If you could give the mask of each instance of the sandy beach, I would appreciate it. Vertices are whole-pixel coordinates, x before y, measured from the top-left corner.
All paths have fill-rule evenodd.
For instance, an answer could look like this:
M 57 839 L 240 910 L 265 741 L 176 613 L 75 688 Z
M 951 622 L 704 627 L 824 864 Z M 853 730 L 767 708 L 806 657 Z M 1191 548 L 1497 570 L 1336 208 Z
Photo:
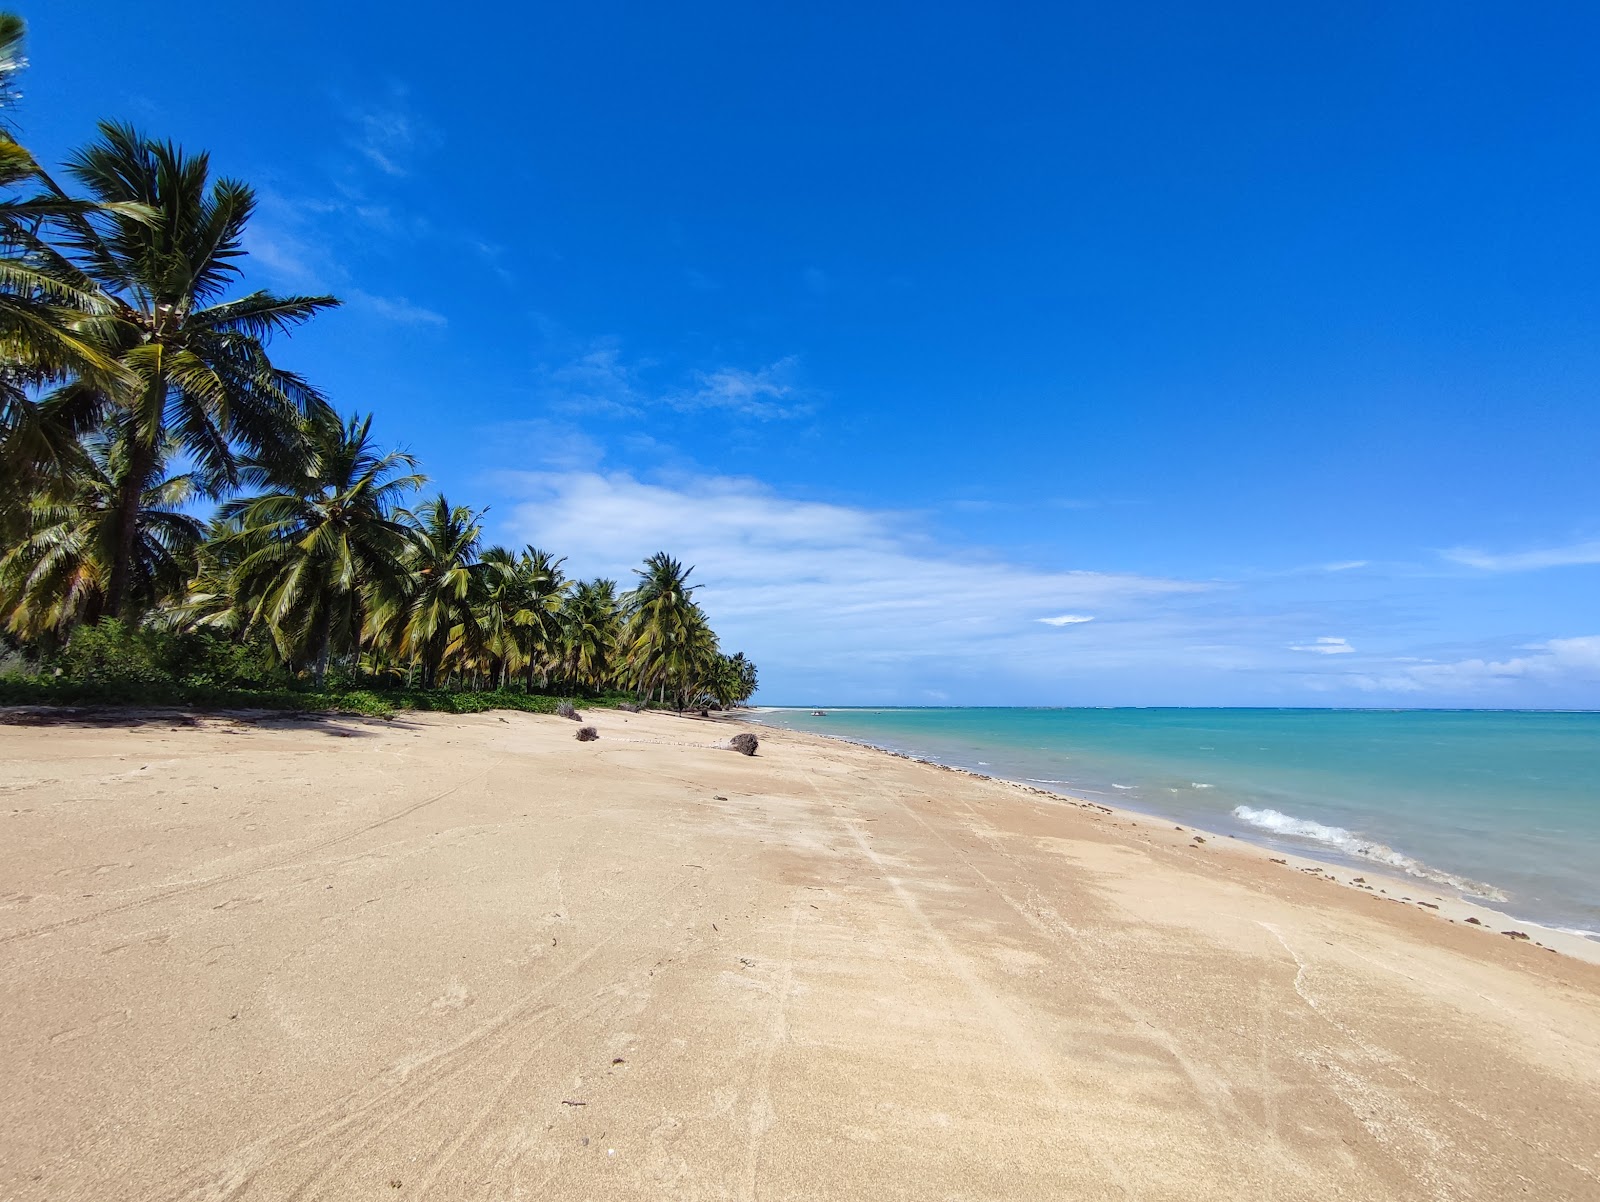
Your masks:
M 1600 1189 L 1600 972 L 1591 947 L 1533 928 L 1507 937 L 1505 920 L 1399 882 L 1275 858 L 1257 848 L 816 737 L 756 727 L 762 750 L 748 759 L 722 746 L 737 724 L 594 710 L 598 742 L 577 743 L 572 722 L 518 713 L 368 719 L 129 716 L 0 724 L 0 982 L 6 1031 L 0 1049 L 0 1199 L 989 1199 L 1595 1199 Z

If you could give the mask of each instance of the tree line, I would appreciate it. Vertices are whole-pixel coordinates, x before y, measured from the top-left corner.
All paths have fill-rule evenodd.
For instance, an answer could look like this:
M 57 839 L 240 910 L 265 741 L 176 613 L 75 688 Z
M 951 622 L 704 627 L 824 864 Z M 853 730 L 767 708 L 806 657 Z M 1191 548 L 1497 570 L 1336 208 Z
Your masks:
M 242 288 L 245 231 L 255 206 L 253 189 L 232 177 L 213 178 L 208 158 L 114 122 L 101 122 L 95 139 L 66 158 L 59 181 L 23 148 L 10 121 L 24 30 L 21 18 L 0 12 L 0 548 L 0 623 L 11 652 L 47 664 L 85 631 L 173 632 L 206 637 L 181 645 L 244 648 L 275 673 L 321 690 L 330 676 L 426 689 L 617 692 L 682 708 L 744 703 L 756 690 L 756 667 L 742 655 L 724 655 L 684 565 L 664 552 L 645 560 L 626 592 L 613 579 L 569 580 L 562 559 L 536 547 L 483 546 L 483 510 L 429 496 L 416 457 L 375 440 L 370 415 L 342 416 L 314 384 L 272 360 L 270 344 L 340 303 L 333 296 L 286 296 Z

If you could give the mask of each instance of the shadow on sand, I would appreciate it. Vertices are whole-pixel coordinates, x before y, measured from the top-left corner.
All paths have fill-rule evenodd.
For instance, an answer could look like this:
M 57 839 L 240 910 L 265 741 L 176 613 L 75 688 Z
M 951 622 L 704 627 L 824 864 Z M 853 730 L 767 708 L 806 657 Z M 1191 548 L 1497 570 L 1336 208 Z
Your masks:
M 285 731 L 301 731 L 343 738 L 373 737 L 380 729 L 406 724 L 394 720 L 331 712 L 247 709 L 203 710 L 184 708 L 98 706 L 0 706 L 0 726 L 74 726 L 129 730 L 150 729 L 214 729 Z

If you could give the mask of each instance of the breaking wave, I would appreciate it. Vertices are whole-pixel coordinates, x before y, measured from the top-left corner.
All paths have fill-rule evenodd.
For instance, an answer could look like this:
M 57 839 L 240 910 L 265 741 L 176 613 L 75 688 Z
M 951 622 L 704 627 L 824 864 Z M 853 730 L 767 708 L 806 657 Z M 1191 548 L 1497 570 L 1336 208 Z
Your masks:
M 1277 834 L 1311 841 L 1356 857 L 1394 868 L 1414 877 L 1450 887 L 1470 895 L 1497 902 L 1509 900 L 1502 891 L 1490 885 L 1435 869 L 1386 845 L 1341 828 L 1291 816 L 1272 809 L 1256 809 L 1240 804 L 1232 812 L 1235 817 L 1252 826 Z

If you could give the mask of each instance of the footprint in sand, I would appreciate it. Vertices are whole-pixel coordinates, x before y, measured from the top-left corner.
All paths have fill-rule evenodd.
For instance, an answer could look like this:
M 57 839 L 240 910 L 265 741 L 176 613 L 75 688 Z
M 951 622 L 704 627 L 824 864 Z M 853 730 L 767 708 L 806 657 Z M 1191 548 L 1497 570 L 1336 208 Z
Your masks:
M 430 1008 L 434 1013 L 448 1013 L 460 1011 L 472 1005 L 475 999 L 461 982 L 452 982 L 445 992 L 431 1003 Z

